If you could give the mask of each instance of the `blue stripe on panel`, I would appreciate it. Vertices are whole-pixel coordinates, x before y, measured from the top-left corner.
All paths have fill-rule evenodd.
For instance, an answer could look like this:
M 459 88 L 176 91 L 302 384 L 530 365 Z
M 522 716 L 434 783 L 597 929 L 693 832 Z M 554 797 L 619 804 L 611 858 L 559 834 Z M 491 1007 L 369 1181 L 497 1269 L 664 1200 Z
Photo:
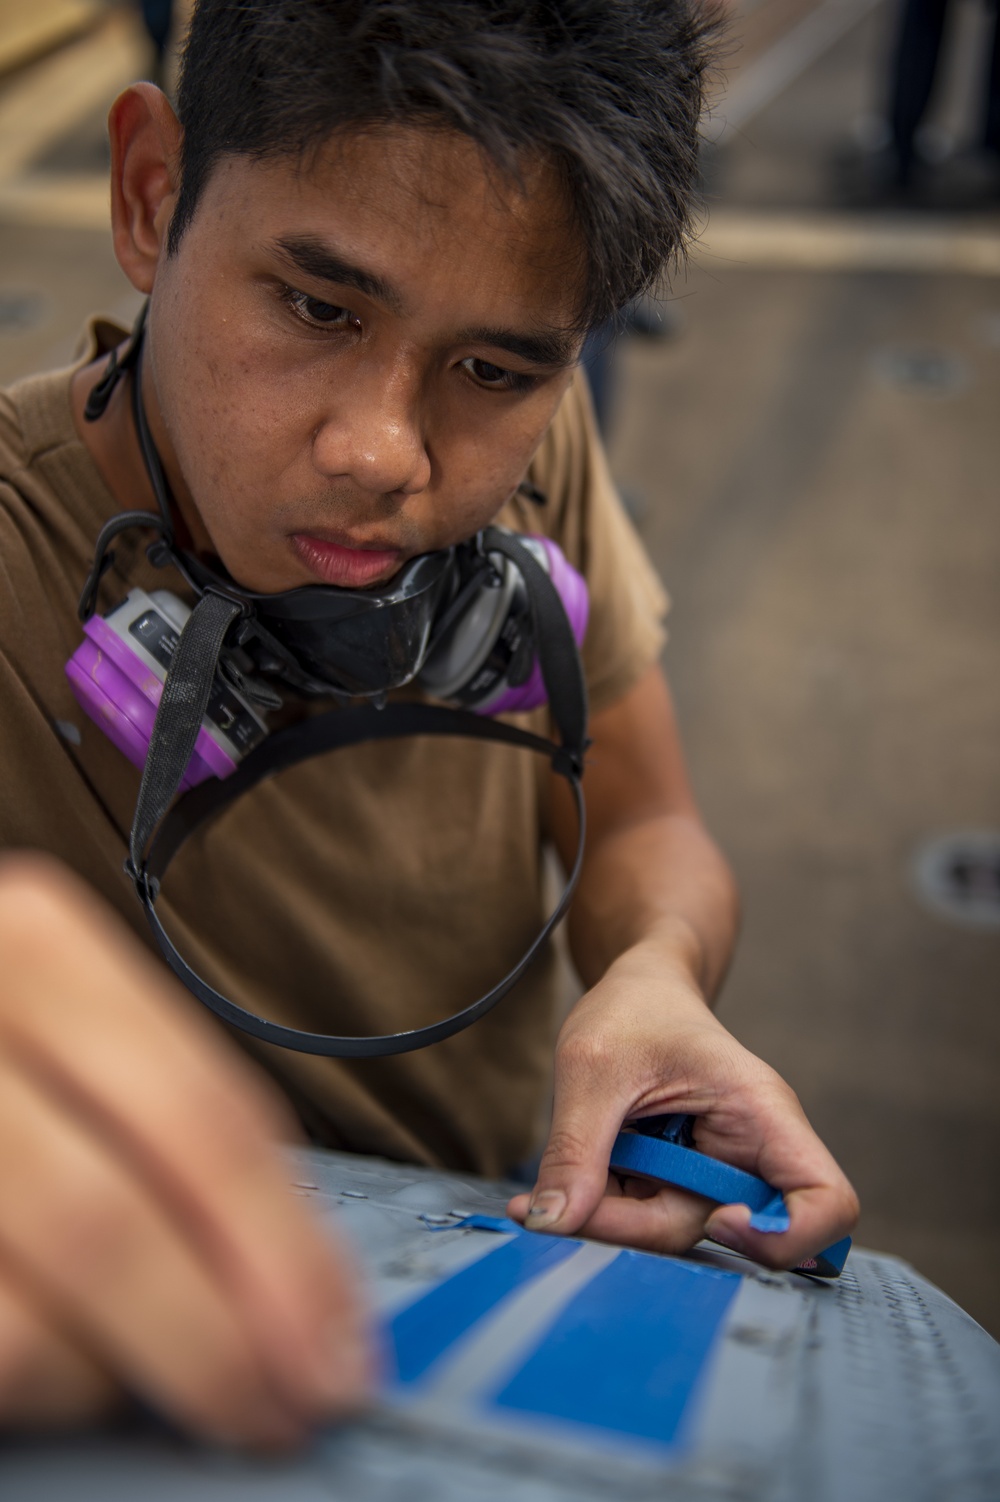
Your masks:
M 388 1327 L 388 1349 L 395 1354 L 396 1378 L 402 1385 L 416 1381 L 444 1354 L 454 1341 L 518 1287 L 578 1251 L 580 1242 L 535 1234 L 522 1233 L 444 1281 L 395 1316 Z
M 739 1274 L 624 1251 L 567 1305 L 540 1345 L 494 1399 L 497 1406 L 641 1438 L 665 1446 L 684 1443 L 683 1423 L 699 1378 L 727 1310 L 742 1282 Z

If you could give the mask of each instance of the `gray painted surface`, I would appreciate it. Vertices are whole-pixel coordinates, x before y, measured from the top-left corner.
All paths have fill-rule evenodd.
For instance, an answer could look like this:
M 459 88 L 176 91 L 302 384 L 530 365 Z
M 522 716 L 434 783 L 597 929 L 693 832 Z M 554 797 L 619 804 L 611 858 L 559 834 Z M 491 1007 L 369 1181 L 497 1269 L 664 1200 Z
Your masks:
M 545 1288 L 518 1299 L 492 1329 L 466 1344 L 417 1405 L 386 1404 L 364 1421 L 320 1438 L 309 1453 L 291 1462 L 269 1463 L 200 1450 L 159 1434 L 104 1435 L 42 1444 L 9 1444 L 0 1451 L 0 1495 L 8 1502 L 129 1502 L 141 1495 L 145 1502 L 380 1502 L 400 1498 L 441 1502 L 559 1502 L 603 1498 L 634 1502 L 801 1502 L 996 1502 L 1000 1488 L 1000 1346 L 949 1299 L 898 1259 L 855 1250 L 840 1281 L 833 1284 L 759 1270 L 741 1258 L 703 1247 L 695 1257 L 743 1274 L 696 1404 L 693 1443 L 682 1459 L 671 1461 L 594 1434 L 482 1417 L 474 1409 L 475 1388 L 550 1319 L 588 1268 L 594 1272 L 609 1255 L 594 1244 L 546 1276 Z M 452 1212 L 503 1213 L 505 1186 L 340 1154 L 309 1153 L 295 1163 L 296 1192 L 314 1198 L 359 1245 L 380 1312 L 389 1313 L 498 1244 L 490 1233 L 430 1227 Z

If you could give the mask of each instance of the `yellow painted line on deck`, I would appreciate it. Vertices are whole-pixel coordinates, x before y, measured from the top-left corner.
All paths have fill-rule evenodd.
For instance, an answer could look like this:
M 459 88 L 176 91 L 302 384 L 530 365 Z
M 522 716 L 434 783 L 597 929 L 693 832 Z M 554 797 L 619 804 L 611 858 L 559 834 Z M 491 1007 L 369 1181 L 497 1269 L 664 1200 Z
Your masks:
M 714 212 L 693 248 L 693 260 L 717 272 L 734 269 L 957 274 L 1000 277 L 1000 216 L 987 223 L 974 219 L 910 218 L 824 213 L 741 212 L 721 209 Z M 109 227 L 109 187 L 105 176 L 61 176 L 36 174 L 0 184 L 0 220 L 46 227 L 107 231 Z
M 0 221 L 58 229 L 80 229 L 110 232 L 110 197 L 109 184 L 106 176 L 36 175 L 0 184 Z
M 872 271 L 1000 276 L 1000 215 L 984 219 L 874 214 L 743 212 L 720 209 L 712 212 L 693 250 L 694 259 L 703 266 L 720 271 L 733 268 L 780 269 L 857 272 Z

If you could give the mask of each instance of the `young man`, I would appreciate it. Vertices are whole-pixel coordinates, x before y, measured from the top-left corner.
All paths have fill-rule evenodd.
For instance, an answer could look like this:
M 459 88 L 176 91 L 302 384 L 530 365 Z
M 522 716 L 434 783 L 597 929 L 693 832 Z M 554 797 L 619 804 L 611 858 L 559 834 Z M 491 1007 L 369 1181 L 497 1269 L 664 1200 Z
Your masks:
M 731 875 L 701 824 L 687 782 L 659 657 L 663 596 L 612 492 L 575 362 L 585 331 L 646 286 L 681 245 L 692 187 L 707 27 L 682 1 L 496 5 L 490 0 L 203 0 L 194 16 L 179 99 L 180 120 L 151 84 L 128 89 L 110 113 L 114 242 L 121 267 L 150 303 L 141 359 L 143 407 L 171 489 L 178 538 L 249 590 L 270 593 L 316 584 L 375 590 L 413 558 L 463 542 L 492 521 L 552 537 L 587 578 L 592 609 L 583 653 L 593 712 L 585 784 L 590 832 L 569 937 L 587 992 L 557 1034 L 551 962 L 543 959 L 489 1017 L 432 1050 L 350 1063 L 253 1045 L 315 1139 L 339 1147 L 497 1174 L 527 1156 L 539 1139 L 554 1049 L 555 1110 L 536 1186 L 510 1208 L 532 1228 L 679 1252 L 708 1231 L 774 1265 L 789 1266 L 850 1230 L 857 1203 L 787 1086 L 724 1031 L 708 1007 L 728 963 L 737 917 Z M 149 935 L 122 866 L 140 775 L 75 705 L 62 669 L 81 639 L 75 607 L 100 527 L 122 509 L 156 509 L 131 410 L 133 368 L 93 423 L 83 413 L 125 331 L 97 323 L 79 366 L 14 387 L 2 404 L 0 668 L 4 699 L 0 836 L 13 850 L 0 887 L 0 1401 L 10 1422 L 90 1417 L 130 1390 L 198 1431 L 239 1441 L 284 1444 L 364 1393 L 368 1358 L 359 1294 L 345 1260 L 288 1194 L 274 1143 L 293 1134 L 272 1089 L 125 931 Z M 160 902 L 172 933 L 210 982 L 254 1012 L 312 1031 L 368 1034 L 419 1026 L 490 989 L 539 926 L 541 843 L 573 856 L 573 815 L 566 789 L 508 746 L 416 738 L 344 750 L 303 764 L 244 799 L 179 859 Z M 625 1119 L 671 1111 L 696 1114 L 698 1146 L 784 1189 L 793 1228 L 772 1239 L 748 1230 L 748 1211 L 608 1177 L 610 1146 Z M 186 590 L 177 574 L 151 567 L 142 535 L 119 542 L 97 604 L 106 611 L 133 586 Z M 527 477 L 546 505 L 518 492 Z

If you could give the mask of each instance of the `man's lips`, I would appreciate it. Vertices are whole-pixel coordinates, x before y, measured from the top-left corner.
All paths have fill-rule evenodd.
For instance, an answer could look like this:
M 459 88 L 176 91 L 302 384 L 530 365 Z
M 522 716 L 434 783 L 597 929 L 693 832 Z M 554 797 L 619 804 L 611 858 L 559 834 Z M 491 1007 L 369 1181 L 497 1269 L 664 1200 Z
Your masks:
M 294 533 L 290 540 L 299 559 L 321 582 L 344 588 L 362 588 L 387 579 L 396 572 L 403 560 L 402 549 L 381 549 L 343 545 L 305 533 Z

